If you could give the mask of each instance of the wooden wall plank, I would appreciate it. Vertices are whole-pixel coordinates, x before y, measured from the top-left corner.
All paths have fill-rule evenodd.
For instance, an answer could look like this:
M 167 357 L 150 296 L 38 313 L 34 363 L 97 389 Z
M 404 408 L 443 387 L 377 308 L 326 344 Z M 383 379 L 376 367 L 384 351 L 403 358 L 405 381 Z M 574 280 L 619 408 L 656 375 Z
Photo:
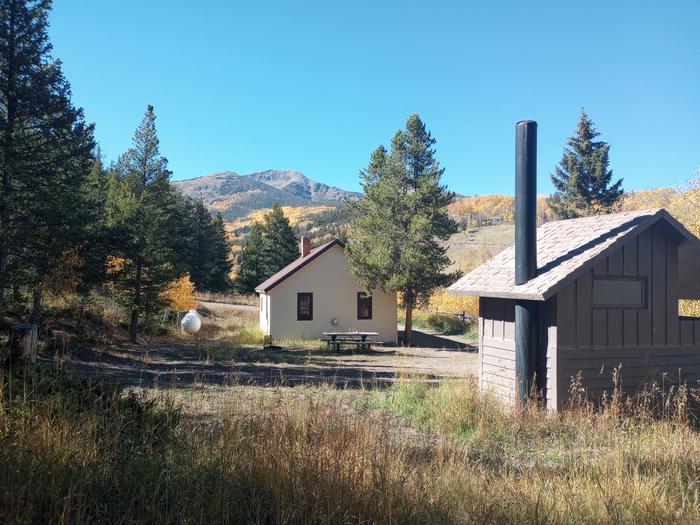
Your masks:
M 574 314 L 576 318 L 576 344 L 579 346 L 590 346 L 592 343 L 592 287 L 593 273 L 590 271 L 585 273 L 576 280 L 576 308 Z
M 638 263 L 639 275 L 647 278 L 648 290 L 646 291 L 647 295 L 648 307 L 638 311 L 638 331 L 637 344 L 640 346 L 650 345 L 652 341 L 651 303 L 652 273 L 652 252 L 653 246 L 651 229 L 647 229 L 638 236 Z
M 623 321 L 622 310 L 608 310 L 608 340 L 607 344 L 611 346 L 622 346 Z M 608 258 L 608 275 L 624 275 L 624 251 L 621 249 L 613 252 Z
M 634 276 L 638 275 L 638 249 L 639 237 L 637 236 L 629 242 L 624 245 L 623 250 L 623 274 L 627 276 Z
M 557 294 L 557 313 L 556 311 L 558 331 L 557 334 L 558 340 L 558 344 L 566 346 L 572 346 L 576 345 L 575 326 L 576 287 L 575 283 L 571 283 Z
M 481 377 L 483 366 L 483 356 L 484 324 L 484 320 L 483 316 L 484 312 L 484 299 L 481 297 L 479 297 L 479 345 L 478 368 L 478 376 L 481 385 Z
M 622 363 L 621 374 L 623 389 L 629 393 L 655 380 L 659 382 L 663 379 L 666 384 L 685 382 L 692 385 L 700 379 L 700 346 L 680 346 L 666 347 L 648 346 L 646 347 L 624 348 L 616 349 L 612 348 L 604 349 L 592 347 L 564 350 L 558 349 L 557 358 L 558 374 L 569 379 L 580 372 L 584 380 L 584 386 L 592 392 L 612 389 L 612 373 L 618 364 Z
M 492 338 L 493 334 L 494 320 L 493 321 L 494 313 L 494 307 L 493 309 L 494 301 L 492 298 L 482 298 L 483 304 L 484 330 L 484 338 Z
M 623 266 L 623 249 L 618 249 L 609 255 L 608 260 L 608 275 L 615 276 L 624 275 Z
M 694 321 L 690 320 L 680 320 L 680 345 L 686 346 L 693 345 L 694 341 L 693 334 L 693 325 Z
M 611 346 L 621 346 L 623 343 L 623 314 L 621 309 L 609 309 L 607 317 L 607 344 Z M 615 276 L 620 276 L 624 275 L 624 254 L 622 248 L 611 253 L 608 259 L 608 275 Z
M 493 327 L 493 339 L 503 339 L 504 331 L 504 299 L 493 299 L 494 307 L 493 320 L 494 318 Z
M 592 344 L 596 346 L 607 346 L 608 332 L 607 324 L 608 311 L 605 309 L 592 309 Z M 593 276 L 601 275 L 603 276 L 608 275 L 608 258 L 605 258 L 593 268 Z
M 653 336 L 652 341 L 654 345 L 662 346 L 667 344 L 667 320 L 666 316 L 667 308 L 667 290 L 666 285 L 667 281 L 666 252 L 666 237 L 658 223 L 653 228 L 653 249 L 652 280 L 652 314 Z
M 608 328 L 608 333 L 607 344 L 611 346 L 623 346 L 623 341 L 624 323 L 623 310 L 619 309 L 610 309 L 608 312 L 607 322 Z
M 514 341 L 515 337 L 515 300 L 508 299 L 504 301 L 505 305 L 504 320 L 504 339 L 507 340 Z
M 675 236 L 667 235 L 666 239 L 667 269 L 666 275 L 667 279 L 666 287 L 667 291 L 667 345 L 678 345 L 680 342 L 680 333 L 678 304 L 679 298 L 678 275 L 678 243 Z
M 634 346 L 638 344 L 638 309 L 627 309 L 623 311 L 623 339 L 622 344 L 625 346 Z M 638 236 L 623 246 L 623 272 L 625 276 L 634 276 L 638 275 Z
M 636 359 L 650 354 L 650 349 L 654 348 L 657 355 L 662 355 L 667 357 L 676 356 L 691 357 L 696 354 L 700 355 L 700 350 L 697 346 L 687 347 L 681 345 L 672 347 L 632 347 L 611 349 L 595 347 L 582 348 L 564 347 L 558 347 L 558 357 L 562 362 L 571 360 L 584 359 L 592 359 L 601 362 L 607 359 L 619 359 L 619 356 Z

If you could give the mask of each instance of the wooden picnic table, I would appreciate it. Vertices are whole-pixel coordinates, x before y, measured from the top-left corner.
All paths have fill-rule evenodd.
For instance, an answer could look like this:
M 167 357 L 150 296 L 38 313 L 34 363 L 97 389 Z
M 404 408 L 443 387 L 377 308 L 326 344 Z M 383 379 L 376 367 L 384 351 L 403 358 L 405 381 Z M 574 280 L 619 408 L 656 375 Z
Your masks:
M 358 349 L 369 348 L 372 342 L 372 338 L 380 334 L 376 332 L 362 331 L 334 331 L 332 332 L 323 332 L 323 338 L 327 343 L 328 346 L 334 346 L 336 350 L 340 350 L 340 346 L 344 344 L 349 345 L 355 345 Z

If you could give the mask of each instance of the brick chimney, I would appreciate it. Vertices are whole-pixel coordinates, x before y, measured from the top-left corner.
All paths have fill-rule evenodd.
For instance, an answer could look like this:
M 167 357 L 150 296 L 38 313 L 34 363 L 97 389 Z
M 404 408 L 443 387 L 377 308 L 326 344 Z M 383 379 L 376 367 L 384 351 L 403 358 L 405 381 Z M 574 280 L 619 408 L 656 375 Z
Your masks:
M 309 254 L 310 250 L 310 238 L 306 236 L 302 236 L 300 240 L 300 245 L 299 250 L 300 248 L 301 257 L 305 257 Z

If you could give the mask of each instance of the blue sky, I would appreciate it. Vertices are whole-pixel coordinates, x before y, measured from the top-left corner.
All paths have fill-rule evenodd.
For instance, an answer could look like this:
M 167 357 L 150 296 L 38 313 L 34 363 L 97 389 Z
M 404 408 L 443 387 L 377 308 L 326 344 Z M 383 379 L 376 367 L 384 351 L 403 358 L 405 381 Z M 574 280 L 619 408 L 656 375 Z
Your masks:
M 624 177 L 626 190 L 684 183 L 700 165 L 700 3 L 696 0 L 662 2 L 628 1 L 551 2 L 495 1 L 310 1 L 306 2 L 145 0 L 137 1 L 54 0 L 50 35 L 73 88 L 74 100 L 97 125 L 96 134 L 106 158 L 113 159 L 126 149 L 148 103 L 155 105 L 162 149 L 177 180 L 225 170 L 243 173 L 273 168 L 296 169 L 317 180 L 349 189 L 359 188 L 358 173 L 377 144 L 386 143 L 411 113 L 418 112 L 436 137 L 438 158 L 446 169 L 445 183 L 461 194 L 513 193 L 514 122 L 527 118 L 539 121 L 539 192 L 551 191 L 549 177 L 583 105 L 611 146 L 611 165 L 616 177 Z

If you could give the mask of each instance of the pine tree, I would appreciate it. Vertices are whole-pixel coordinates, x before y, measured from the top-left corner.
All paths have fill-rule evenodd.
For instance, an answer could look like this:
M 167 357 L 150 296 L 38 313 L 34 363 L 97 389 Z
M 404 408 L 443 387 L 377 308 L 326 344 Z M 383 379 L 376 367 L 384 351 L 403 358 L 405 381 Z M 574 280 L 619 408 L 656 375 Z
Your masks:
M 237 258 L 238 269 L 234 286 L 241 293 L 253 293 L 256 286 L 295 260 L 300 256 L 298 245 L 298 240 L 288 220 L 280 206 L 275 205 L 271 211 L 264 216 L 261 223 L 256 221 L 251 228 L 242 249 Z
M 265 250 L 264 257 L 267 267 L 268 276 L 275 273 L 300 257 L 298 239 L 288 219 L 284 214 L 282 209 L 279 205 L 275 205 L 269 213 L 265 215 L 263 219 L 264 249 Z
M 354 216 L 348 231 L 347 255 L 352 273 L 369 290 L 380 289 L 386 292 L 398 292 L 400 301 L 406 312 L 405 343 L 410 345 L 412 341 L 412 314 L 414 309 L 427 302 L 435 289 L 450 284 L 459 277 L 459 273 L 446 273 L 450 261 L 446 254 L 446 248 L 439 243 L 457 231 L 458 225 L 447 215 L 447 207 L 454 199 L 454 195 L 439 183 L 444 171 L 435 158 L 434 139 L 418 115 L 414 114 L 407 120 L 406 129 L 397 131 L 392 141 L 391 153 L 381 146 L 373 152 L 368 168 L 360 172 L 366 198 L 347 202 Z
M 611 184 L 613 174 L 609 167 L 609 146 L 606 142 L 593 140 L 600 135 L 584 110 L 582 110 L 580 119 L 575 136 L 568 139 L 561 161 L 551 176 L 556 192 L 549 200 L 548 204 L 557 217 L 565 219 L 611 212 L 623 195 L 622 178 Z
M 227 235 L 224 222 L 220 212 L 212 216 L 210 224 L 210 244 L 209 255 L 210 267 L 208 277 L 208 289 L 217 292 L 226 292 L 231 286 L 230 275 L 232 270 L 231 249 L 230 243 Z
M 146 113 L 134 136 L 132 148 L 120 157 L 115 168 L 116 172 L 108 196 L 108 222 L 115 240 L 115 248 L 112 255 L 119 263 L 114 265 L 110 276 L 122 302 L 129 312 L 130 340 L 133 344 L 137 341 L 138 327 L 144 315 L 147 320 L 157 308 L 164 305 L 162 293 L 171 281 L 184 273 L 176 248 L 178 240 L 180 197 L 170 182 L 171 173 L 167 167 L 167 160 L 160 154 L 153 107 L 148 105 Z
M 92 127 L 86 124 L 81 110 L 72 106 L 70 86 L 63 76 L 60 62 L 51 57 L 52 48 L 47 35 L 48 18 L 51 2 L 47 0 L 0 0 L 0 311 L 3 307 L 5 291 L 10 284 L 16 292 L 20 286 L 27 286 L 34 296 L 29 321 L 35 321 L 39 315 L 42 293 L 49 272 L 62 261 L 81 239 L 80 218 L 74 200 L 90 170 L 94 145 Z
M 237 257 L 237 269 L 234 287 L 237 292 L 246 294 L 253 293 L 256 287 L 266 279 L 267 271 L 267 266 L 264 260 L 264 241 L 263 228 L 261 223 L 255 221 L 251 227 L 249 232 Z
M 190 206 L 188 219 L 190 223 L 190 237 L 188 243 L 188 266 L 192 281 L 198 290 L 202 290 L 222 292 L 227 290 L 230 284 L 228 275 L 231 271 L 230 245 L 226 235 L 225 226 L 220 214 L 212 215 L 201 201 L 197 201 Z
M 109 185 L 108 172 L 104 167 L 99 149 L 97 149 L 94 154 L 92 169 L 84 181 L 78 198 L 74 200 L 74 205 L 79 208 L 80 220 L 82 226 L 82 241 L 79 245 L 77 252 L 82 262 L 79 272 L 79 282 L 76 292 L 80 295 L 83 305 L 94 286 L 104 282 L 106 278 L 106 259 L 109 247 L 110 237 L 106 219 L 107 189 Z

